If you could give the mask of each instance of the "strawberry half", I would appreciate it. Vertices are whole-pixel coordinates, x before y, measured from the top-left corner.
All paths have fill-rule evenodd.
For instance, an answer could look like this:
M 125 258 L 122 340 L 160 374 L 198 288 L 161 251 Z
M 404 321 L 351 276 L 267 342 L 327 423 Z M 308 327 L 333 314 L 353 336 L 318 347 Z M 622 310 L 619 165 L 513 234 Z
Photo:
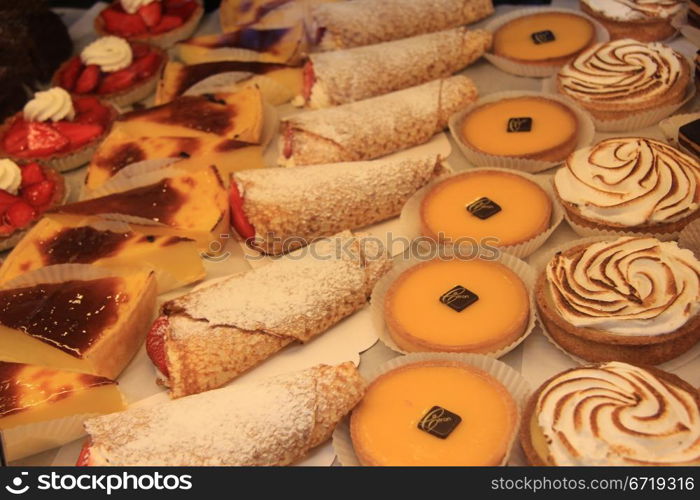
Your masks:
M 148 45 L 141 43 L 131 44 L 132 53 L 134 59 L 139 59 L 147 55 L 151 51 Z
M 19 200 L 20 198 L 4 190 L 0 190 L 0 213 L 5 213 L 9 207 Z
M 78 57 L 74 57 L 67 63 L 62 72 L 59 79 L 61 87 L 62 87 L 68 90 L 73 90 L 76 84 L 78 77 L 82 71 L 83 65 L 81 59 Z
M 104 129 L 100 124 L 87 123 L 65 122 L 56 122 L 54 126 L 58 132 L 68 139 L 73 146 L 81 146 L 101 135 Z
M 104 78 L 98 89 L 98 93 L 105 94 L 116 92 L 124 90 L 131 86 L 136 81 L 136 72 L 130 67 L 108 74 Z
M 97 87 L 100 77 L 100 68 L 96 65 L 89 65 L 82 71 L 76 82 L 74 90 L 77 93 L 82 94 L 89 93 Z
M 32 185 L 37 184 L 45 180 L 45 176 L 43 171 L 41 167 L 38 163 L 32 162 L 21 167 L 22 181 L 21 186 L 26 187 Z
M 164 15 L 158 25 L 151 28 L 151 32 L 155 34 L 165 33 L 174 29 L 182 25 L 184 21 L 179 17 L 172 15 Z
M 43 181 L 25 188 L 22 193 L 22 197 L 33 207 L 43 207 L 49 205 L 54 195 L 56 186 L 55 183 L 49 180 L 45 180 Z
M 33 207 L 23 200 L 18 200 L 9 207 L 5 215 L 7 222 L 14 227 L 19 229 L 27 227 L 35 218 L 36 213 Z
M 154 322 L 147 336 L 146 343 L 147 354 L 153 363 L 165 377 L 169 377 L 165 353 L 165 335 L 169 326 L 169 319 L 165 316 L 159 316 Z
M 20 118 L 15 120 L 3 138 L 3 146 L 6 151 L 13 154 L 18 154 L 24 151 L 28 148 L 28 123 Z
M 197 8 L 197 3 L 193 1 L 189 0 L 179 0 L 175 1 L 167 2 L 165 11 L 166 15 L 171 15 L 176 16 L 183 20 L 183 22 L 188 20 L 192 14 Z
M 137 12 L 143 20 L 147 27 L 151 27 L 155 26 L 160 22 L 162 15 L 162 7 L 160 2 L 153 2 L 139 8 Z
M 126 37 L 140 35 L 147 32 L 147 27 L 142 18 L 137 14 L 130 14 L 118 11 L 113 8 L 109 7 L 100 12 L 108 32 Z
M 161 61 L 160 55 L 155 52 L 150 52 L 150 53 L 131 64 L 131 69 L 136 72 L 138 79 L 145 79 L 153 75 L 156 71 Z
M 28 148 L 30 155 L 49 155 L 60 151 L 66 147 L 69 143 L 68 139 L 51 126 L 42 122 L 29 122 L 27 140 Z
M 106 126 L 110 116 L 110 110 L 105 106 L 95 97 L 80 97 L 74 100 L 74 104 L 77 112 L 75 122 L 82 123 L 94 123 Z

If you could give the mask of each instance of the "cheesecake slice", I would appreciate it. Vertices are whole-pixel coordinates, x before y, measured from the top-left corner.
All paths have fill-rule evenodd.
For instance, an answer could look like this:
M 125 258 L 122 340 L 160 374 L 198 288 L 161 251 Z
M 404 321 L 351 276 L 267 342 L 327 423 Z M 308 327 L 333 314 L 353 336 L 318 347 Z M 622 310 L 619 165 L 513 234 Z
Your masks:
M 226 190 L 216 167 L 209 166 L 196 169 L 163 169 L 162 174 L 141 176 L 132 178 L 133 188 L 62 206 L 56 209 L 55 213 L 87 216 L 92 215 L 117 216 L 131 218 L 131 222 L 139 224 L 154 224 L 147 229 L 152 234 L 173 235 L 195 240 L 200 248 L 209 249 L 212 242 L 228 235 L 228 206 Z
M 53 368 L 80 372 L 115 379 L 140 347 L 155 309 L 156 285 L 153 272 L 121 270 L 118 276 L 108 272 L 91 273 L 89 278 L 78 278 L 7 287 L 0 290 L 0 359 L 11 362 L 37 364 Z
M 110 268 L 117 268 L 137 265 L 156 271 L 159 293 L 201 280 L 206 274 L 195 241 L 175 236 L 150 234 L 146 225 L 135 229 L 127 224 L 101 220 L 95 217 L 51 215 L 40 220 L 7 257 L 0 268 L 0 285 L 28 272 L 47 266 L 62 264 L 88 264 Z

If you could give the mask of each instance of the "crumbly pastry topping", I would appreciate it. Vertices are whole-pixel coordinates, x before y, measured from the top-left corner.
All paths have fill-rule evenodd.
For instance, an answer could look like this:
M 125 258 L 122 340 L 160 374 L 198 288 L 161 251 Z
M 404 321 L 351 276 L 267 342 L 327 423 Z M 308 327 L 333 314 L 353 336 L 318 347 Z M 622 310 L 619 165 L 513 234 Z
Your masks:
M 700 165 L 696 159 L 664 143 L 651 139 L 635 137 L 605 139 L 593 146 L 578 150 L 567 159 L 565 166 L 558 170 L 555 176 L 555 183 L 559 196 L 566 202 L 574 204 L 584 217 L 606 223 L 630 227 L 652 223 L 673 222 L 698 210 L 698 193 L 700 182 Z
M 606 18 L 623 21 L 655 19 L 653 18 L 667 19 L 678 13 L 683 7 L 684 1 L 680 0 L 582 0 L 590 9 L 601 14 Z
M 127 41 L 121 38 L 114 36 L 104 36 L 91 43 L 82 51 L 80 56 L 82 61 L 85 65 L 98 65 L 103 72 L 114 72 L 126 68 L 132 63 L 133 55 L 131 47 Z
M 52 121 L 54 122 L 66 119 L 71 120 L 75 117 L 75 111 L 70 93 L 59 87 L 54 87 L 48 90 L 36 92 L 33 98 L 25 106 L 23 111 L 25 119 L 29 121 Z
M 21 170 L 15 162 L 9 159 L 0 159 L 0 190 L 3 190 L 12 194 L 17 194 L 22 182 L 22 175 Z
M 546 271 L 555 307 L 562 318 L 576 327 L 591 328 L 622 336 L 647 336 L 660 335 L 673 332 L 680 328 L 700 311 L 700 263 L 690 250 L 679 248 L 675 242 L 661 242 L 653 238 L 622 237 L 614 241 L 603 241 L 590 244 L 579 253 L 558 253 L 547 266 Z
M 160 0 L 120 0 L 121 5 L 126 12 L 130 14 L 134 14 L 142 7 L 152 3 Z
M 671 48 L 660 43 L 644 43 L 629 39 L 623 39 L 604 43 L 600 43 L 591 47 L 561 69 L 558 76 L 561 90 L 580 101 L 591 103 L 603 103 L 608 102 L 633 104 L 651 101 L 665 96 L 681 77 L 683 67 L 682 56 Z
M 537 419 L 547 441 L 551 459 L 557 466 L 636 465 L 676 465 L 691 464 L 700 460 L 700 411 L 696 398 L 685 389 L 671 383 L 642 368 L 619 362 L 610 362 L 596 367 L 584 367 L 565 372 L 548 383 L 539 396 L 536 408 Z

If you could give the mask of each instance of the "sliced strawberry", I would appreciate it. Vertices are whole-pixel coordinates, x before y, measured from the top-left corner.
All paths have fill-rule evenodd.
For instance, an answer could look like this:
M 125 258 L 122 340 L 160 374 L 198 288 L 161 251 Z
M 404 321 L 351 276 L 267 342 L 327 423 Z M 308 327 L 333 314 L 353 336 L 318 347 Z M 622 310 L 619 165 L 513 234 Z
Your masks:
M 56 186 L 54 182 L 49 180 L 45 180 L 41 182 L 25 188 L 22 193 L 22 197 L 33 207 L 41 207 L 49 205 L 54 195 Z
M 100 68 L 96 65 L 87 65 L 80 75 L 75 85 L 74 91 L 79 94 L 90 93 L 97 87 L 100 79 Z
M 132 53 L 135 60 L 143 57 L 150 53 L 151 51 L 148 45 L 141 43 L 131 44 Z
M 80 57 L 71 58 L 64 68 L 59 78 L 60 86 L 68 90 L 73 90 L 76 84 L 78 77 L 82 71 L 83 65 Z
M 182 25 L 183 21 L 180 17 L 172 15 L 164 15 L 158 25 L 151 28 L 151 32 L 155 34 L 165 33 L 174 29 Z
M 56 130 L 68 139 L 73 146 L 80 146 L 89 142 L 102 134 L 104 129 L 100 124 L 87 123 L 65 122 L 61 121 L 54 124 Z
M 84 443 L 82 447 L 78 458 L 76 462 L 75 466 L 82 467 L 89 466 L 90 454 L 91 442 L 90 438 L 87 438 Z
M 35 218 L 36 213 L 33 207 L 23 200 L 18 200 L 9 207 L 5 215 L 7 222 L 14 227 L 19 229 L 27 227 Z
M 5 213 L 9 207 L 19 200 L 20 198 L 4 190 L 0 190 L 0 213 Z
M 65 148 L 69 143 L 68 139 L 60 133 L 52 126 L 42 122 L 28 122 L 28 150 L 33 155 L 47 155 L 58 152 Z
M 246 216 L 243 205 L 243 199 L 237 186 L 235 179 L 231 181 L 230 191 L 231 223 L 236 232 L 243 238 L 246 240 L 254 238 L 256 233 L 255 229 Z
M 110 7 L 103 10 L 100 15 L 101 15 L 107 29 L 111 33 L 127 37 L 139 35 L 143 34 L 147 32 L 147 27 L 142 18 L 137 14 L 130 14 L 118 11 Z
M 81 97 L 74 100 L 74 105 L 77 112 L 75 122 L 82 123 L 95 123 L 106 126 L 110 116 L 110 110 L 95 97 Z
M 109 74 L 104 77 L 98 89 L 98 94 L 106 94 L 121 91 L 131 86 L 136 81 L 136 72 L 130 67 Z
M 10 127 L 3 139 L 3 146 L 6 151 L 13 154 L 17 154 L 25 151 L 28 147 L 28 123 L 21 118 L 16 120 Z
M 38 163 L 32 162 L 21 167 L 22 181 L 21 186 L 25 187 L 40 183 L 45 180 L 45 176 L 43 171 L 41 167 Z
M 161 62 L 161 58 L 159 54 L 155 52 L 150 52 L 149 54 L 139 59 L 132 63 L 131 68 L 136 72 L 138 79 L 145 79 L 153 75 L 156 71 Z
M 146 25 L 146 26 L 151 27 L 156 26 L 160 22 L 162 15 L 162 7 L 160 2 L 153 2 L 139 8 L 137 12 L 141 17 Z
M 159 316 L 154 322 L 147 336 L 146 343 L 147 354 L 153 363 L 165 377 L 169 377 L 165 353 L 165 335 L 169 326 L 169 319 L 165 316 Z

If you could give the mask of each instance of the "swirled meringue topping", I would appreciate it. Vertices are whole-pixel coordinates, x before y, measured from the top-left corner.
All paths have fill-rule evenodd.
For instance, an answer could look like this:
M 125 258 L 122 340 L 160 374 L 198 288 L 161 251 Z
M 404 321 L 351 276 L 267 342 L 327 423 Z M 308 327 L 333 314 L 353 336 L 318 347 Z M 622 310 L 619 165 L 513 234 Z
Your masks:
M 583 102 L 597 102 L 636 103 L 645 102 L 664 96 L 679 79 L 682 71 L 682 56 L 671 48 L 659 43 L 643 43 L 628 38 L 597 44 L 585 51 L 559 71 L 559 80 L 562 91 Z
M 557 254 L 547 265 L 546 272 L 554 305 L 563 319 L 576 327 L 591 328 L 623 336 L 650 336 L 670 333 L 680 328 L 700 310 L 700 263 L 690 250 L 679 248 L 675 242 L 661 242 L 653 238 L 622 237 L 614 241 L 603 241 L 590 244 L 582 252 Z
M 127 41 L 121 38 L 114 36 L 104 36 L 91 43 L 81 53 L 81 60 L 86 65 L 98 65 L 103 72 L 114 72 L 126 68 L 132 63 L 133 57 L 132 49 Z
M 564 372 L 549 382 L 542 390 L 536 404 L 537 421 L 549 444 L 550 456 L 555 465 L 649 465 L 690 464 L 700 460 L 700 410 L 694 396 L 687 391 L 658 377 L 645 369 L 619 362 L 610 362 L 596 367 L 584 367 Z
M 33 98 L 24 106 L 23 113 L 26 120 L 31 121 L 59 121 L 65 119 L 72 120 L 75 116 L 75 112 L 72 99 L 69 93 L 62 88 L 58 87 L 54 87 L 48 90 L 36 92 Z
M 15 162 L 9 159 L 0 159 L 0 190 L 3 190 L 12 194 L 17 194 L 21 184 L 22 177 L 21 170 Z
M 122 7 L 127 13 L 132 14 L 136 13 L 141 7 L 160 0 L 121 0 Z
M 573 153 L 567 160 L 565 165 L 556 172 L 554 181 L 558 193 L 562 200 L 575 205 L 584 217 L 605 223 L 630 227 L 651 223 L 672 222 L 688 215 L 698 209 L 700 198 L 700 163 L 694 158 L 664 143 L 652 139 L 629 137 L 604 140 L 591 147 L 583 148 Z
M 680 0 L 582 0 L 590 9 L 601 14 L 609 19 L 625 21 L 634 20 L 643 20 L 651 18 L 667 19 L 680 11 L 684 3 Z

